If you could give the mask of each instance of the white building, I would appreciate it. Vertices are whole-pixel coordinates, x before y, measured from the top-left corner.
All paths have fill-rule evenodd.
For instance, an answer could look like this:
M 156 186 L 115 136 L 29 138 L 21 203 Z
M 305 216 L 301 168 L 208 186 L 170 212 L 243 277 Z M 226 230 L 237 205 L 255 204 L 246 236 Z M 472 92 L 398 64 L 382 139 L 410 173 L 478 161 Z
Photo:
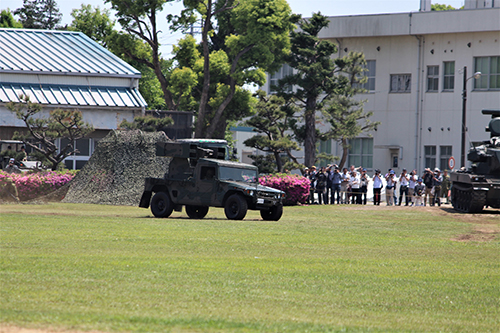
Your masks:
M 336 43 L 339 51 L 335 56 L 342 57 L 351 51 L 363 52 L 367 61 L 368 92 L 358 97 L 367 101 L 363 109 L 375 112 L 371 120 L 381 122 L 376 131 L 365 134 L 352 142 L 348 164 L 362 165 L 368 169 L 380 168 L 384 171 L 391 167 L 398 173 L 404 168 L 422 171 L 424 167 L 447 168 L 449 158 L 453 156 L 460 168 L 462 124 L 462 94 L 464 78 L 463 69 L 467 66 L 466 146 L 488 139 L 489 135 L 484 130 L 490 119 L 480 113 L 482 109 L 500 109 L 500 1 L 465 1 L 465 9 L 450 11 L 430 11 L 430 0 L 422 0 L 420 12 L 330 17 L 330 25 L 320 33 L 320 37 Z M 319 149 L 340 157 L 342 150 L 336 144 L 327 142 L 320 145 Z M 475 72 L 482 72 L 481 77 L 477 80 L 472 77 Z M 263 88 L 269 90 L 269 83 Z
M 82 111 L 84 121 L 93 125 L 95 132 L 87 139 L 82 139 L 75 143 L 80 153 L 65 160 L 67 167 L 79 169 L 89 158 L 97 141 L 111 130 L 116 129 L 123 119 L 132 121 L 135 116 L 144 114 L 146 103 L 138 90 L 138 84 L 141 76 L 140 72 L 80 32 L 20 29 L 0 28 L 0 140 L 10 140 L 14 132 L 25 129 L 24 122 L 16 118 L 15 114 L 6 108 L 6 104 L 11 101 L 18 102 L 20 94 L 29 95 L 32 101 L 41 104 L 45 114 L 57 108 Z

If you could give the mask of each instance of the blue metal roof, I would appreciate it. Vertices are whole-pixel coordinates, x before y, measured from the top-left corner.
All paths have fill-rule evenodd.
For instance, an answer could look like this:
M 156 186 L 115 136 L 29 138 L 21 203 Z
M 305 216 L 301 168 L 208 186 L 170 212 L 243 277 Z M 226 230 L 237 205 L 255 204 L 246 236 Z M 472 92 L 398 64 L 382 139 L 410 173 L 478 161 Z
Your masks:
M 112 107 L 145 107 L 146 103 L 140 94 L 136 89 L 123 87 L 99 87 L 64 85 L 34 84 L 5 83 L 0 82 L 0 102 L 7 103 L 11 101 L 16 102 L 20 102 L 19 95 L 30 95 L 30 101 L 44 105 L 63 106 L 89 106 Z
M 81 32 L 23 29 L 0 28 L 0 73 L 60 74 L 67 75 L 84 75 L 140 77 L 141 73 Z

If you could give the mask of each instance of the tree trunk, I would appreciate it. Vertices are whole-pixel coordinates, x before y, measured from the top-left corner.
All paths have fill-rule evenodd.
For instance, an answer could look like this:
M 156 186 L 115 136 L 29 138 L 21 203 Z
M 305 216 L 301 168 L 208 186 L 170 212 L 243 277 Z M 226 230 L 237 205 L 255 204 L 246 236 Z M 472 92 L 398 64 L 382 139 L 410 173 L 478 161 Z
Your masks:
M 316 120 L 315 112 L 316 110 L 316 96 L 312 96 L 307 99 L 305 114 L 305 124 L 306 128 L 305 137 L 304 147 L 305 159 L 304 163 L 307 167 L 311 167 L 315 164 L 316 156 L 316 126 L 315 128 Z
M 208 102 L 210 83 L 210 69 L 209 62 L 210 58 L 208 42 L 208 31 L 211 25 L 210 23 L 212 12 L 212 2 L 213 1 L 209 0 L 207 4 L 207 15 L 205 19 L 202 34 L 202 40 L 204 63 L 204 74 L 202 92 L 196 121 L 195 130 L 195 137 L 199 138 L 203 137 L 203 132 L 205 120 L 207 102 Z
M 342 157 L 339 163 L 339 168 L 341 169 L 343 168 L 348 156 L 347 140 L 346 138 L 342 138 L 341 142 L 342 150 L 343 150 Z
M 274 152 L 274 154 L 277 166 L 278 173 L 282 173 L 283 171 L 283 165 L 280 154 L 279 152 Z

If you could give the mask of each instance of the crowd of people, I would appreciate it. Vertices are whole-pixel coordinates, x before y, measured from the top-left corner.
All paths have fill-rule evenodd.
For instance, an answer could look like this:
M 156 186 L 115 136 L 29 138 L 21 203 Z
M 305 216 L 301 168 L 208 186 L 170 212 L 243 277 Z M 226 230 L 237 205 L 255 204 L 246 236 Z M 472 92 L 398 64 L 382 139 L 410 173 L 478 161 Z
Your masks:
M 366 168 L 353 166 L 341 169 L 336 165 L 330 165 L 318 169 L 314 166 L 305 170 L 305 175 L 311 182 L 310 193 L 307 204 L 367 204 L 368 188 L 373 187 L 373 205 L 380 205 L 383 189 L 385 185 L 385 198 L 387 206 L 397 205 L 414 206 L 432 206 L 436 205 L 441 206 L 443 197 L 446 204 L 450 203 L 449 193 L 451 184 L 447 169 L 442 172 L 438 167 L 433 170 L 426 168 L 423 174 L 419 175 L 417 170 L 412 170 L 409 174 L 405 168 L 398 176 L 392 168 L 384 175 L 377 169 L 372 177 L 368 176 Z

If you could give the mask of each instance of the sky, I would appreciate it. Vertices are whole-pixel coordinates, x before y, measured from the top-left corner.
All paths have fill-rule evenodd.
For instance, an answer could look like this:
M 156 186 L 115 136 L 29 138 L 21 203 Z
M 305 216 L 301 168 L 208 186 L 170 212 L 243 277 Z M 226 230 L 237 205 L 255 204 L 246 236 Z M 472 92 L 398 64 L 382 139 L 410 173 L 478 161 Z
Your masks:
M 312 13 L 320 11 L 323 15 L 334 16 L 369 14 L 393 13 L 418 11 L 420 7 L 420 0 L 287 0 L 293 12 L 300 14 L 304 17 L 310 17 Z M 57 2 L 61 13 L 63 14 L 62 21 L 63 26 L 72 22 L 71 12 L 73 8 L 80 8 L 82 4 L 89 4 L 103 8 L 110 8 L 110 5 L 105 5 L 103 0 L 58 0 Z M 170 32 L 167 22 L 158 27 L 162 32 L 160 39 L 162 46 L 161 51 L 166 58 L 168 58 L 173 45 L 183 36 L 182 32 Z M 0 10 L 8 8 L 12 10 L 22 7 L 23 0 L 0 0 Z M 182 0 L 172 4 L 168 2 L 164 8 L 164 17 L 168 14 L 176 14 L 180 12 L 182 8 Z M 464 5 L 464 0 L 433 0 L 434 3 L 446 4 L 458 8 Z

